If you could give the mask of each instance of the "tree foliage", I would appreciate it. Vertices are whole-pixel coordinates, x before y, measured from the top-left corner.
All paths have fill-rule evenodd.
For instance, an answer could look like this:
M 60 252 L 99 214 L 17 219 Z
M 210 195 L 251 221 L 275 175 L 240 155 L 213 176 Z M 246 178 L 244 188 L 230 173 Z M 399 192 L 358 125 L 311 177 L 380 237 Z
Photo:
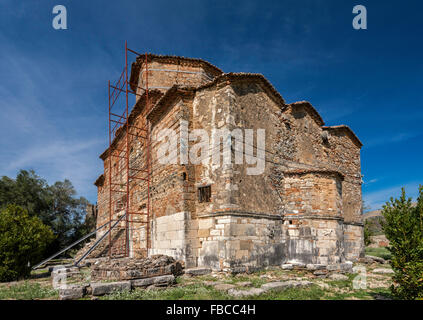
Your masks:
M 30 216 L 27 211 L 16 205 L 8 205 L 5 209 L 1 210 L 0 215 L 0 281 L 7 281 L 16 280 L 20 278 L 28 276 L 31 270 L 30 266 L 40 261 L 45 250 L 50 243 L 54 240 L 54 236 L 52 230 L 47 226 L 42 223 L 41 219 L 35 216 Z
M 395 273 L 393 278 L 394 284 L 391 288 L 394 295 L 402 299 L 412 299 L 423 298 L 423 186 L 419 186 L 419 194 L 416 207 L 412 205 L 411 198 L 406 198 L 405 189 L 402 189 L 400 198 L 395 200 L 391 197 L 390 201 L 383 206 L 382 214 L 386 220 L 382 224 L 385 235 L 390 242 L 389 250 L 392 252 L 392 266 Z
M 365 246 L 367 246 L 371 244 L 371 236 L 373 236 L 373 233 L 371 229 L 371 225 L 370 221 L 366 220 L 364 223 L 364 242 Z
M 4 208 L 11 204 L 18 205 L 28 212 L 29 217 L 38 217 L 43 223 L 51 228 L 55 236 L 55 240 L 49 246 L 45 254 L 51 254 L 65 247 L 85 234 L 87 228 L 84 223 L 88 201 L 82 197 L 76 197 L 76 192 L 72 184 L 69 180 L 60 181 L 50 185 L 32 171 L 21 170 L 15 179 L 3 176 L 0 180 L 0 208 Z

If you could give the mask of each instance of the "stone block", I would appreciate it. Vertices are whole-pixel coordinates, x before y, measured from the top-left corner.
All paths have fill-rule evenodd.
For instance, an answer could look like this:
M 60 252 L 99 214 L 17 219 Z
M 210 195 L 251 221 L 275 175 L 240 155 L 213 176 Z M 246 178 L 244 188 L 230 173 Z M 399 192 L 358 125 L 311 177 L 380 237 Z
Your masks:
M 321 264 L 307 264 L 306 267 L 306 269 L 312 271 L 325 269 L 326 267 L 325 265 Z
M 195 268 L 185 269 L 185 274 L 193 276 L 197 276 L 204 275 L 211 273 L 213 271 L 209 268 L 204 268 L 198 267 L 200 268 Z
M 106 295 L 104 294 L 109 294 L 115 291 L 122 291 L 127 290 L 127 291 L 131 290 L 131 282 L 129 281 L 121 281 L 119 282 L 99 283 L 92 283 L 90 284 L 92 291 L 92 295 L 97 296 Z
M 382 258 L 374 256 L 368 255 L 367 255 L 363 258 L 365 259 L 369 259 L 379 263 L 384 264 L 386 263 L 386 260 Z
M 252 241 L 250 240 L 241 240 L 239 241 L 240 245 L 240 250 L 250 250 L 252 247 Z
M 345 262 L 340 264 L 340 267 L 342 271 L 347 272 L 352 272 L 353 267 L 353 263 L 349 261 L 347 261 Z
M 290 264 L 295 268 L 305 268 L 306 266 L 306 264 L 299 262 L 295 261 L 292 261 L 288 263 Z
M 373 270 L 372 273 L 381 274 L 394 274 L 394 271 L 392 269 L 386 268 L 377 268 Z
M 213 219 L 209 218 L 211 219 L 199 219 L 198 222 L 198 228 L 201 229 L 206 229 L 213 228 L 214 226 L 214 224 Z
M 65 285 L 67 286 L 60 287 L 59 290 L 59 299 L 62 300 L 71 300 L 83 298 L 85 289 L 83 286 L 75 285 Z
M 327 266 L 327 270 L 330 271 L 342 270 L 341 269 L 341 268 L 340 264 L 331 264 Z
M 148 278 L 131 280 L 131 284 L 132 288 L 141 287 L 147 287 L 151 285 L 160 286 L 165 286 L 173 284 L 176 278 L 172 275 L 163 275 L 165 276 L 160 276 Z
M 210 229 L 199 229 L 198 231 L 198 235 L 200 238 L 204 238 L 209 237 L 210 233 Z
M 220 236 L 221 234 L 221 230 L 211 230 L 210 233 L 211 236 Z

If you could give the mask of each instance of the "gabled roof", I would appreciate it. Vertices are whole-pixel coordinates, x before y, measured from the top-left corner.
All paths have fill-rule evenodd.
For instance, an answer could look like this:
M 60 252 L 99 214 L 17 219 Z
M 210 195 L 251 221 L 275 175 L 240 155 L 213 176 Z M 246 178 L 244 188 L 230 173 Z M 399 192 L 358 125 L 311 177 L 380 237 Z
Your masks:
M 360 140 L 350 128 L 346 125 L 339 125 L 335 126 L 323 126 L 322 128 L 323 130 L 343 132 L 347 134 L 360 148 L 364 145 L 362 143 Z
M 292 109 L 294 109 L 300 107 L 304 107 L 311 115 L 314 118 L 318 125 L 323 126 L 324 124 L 324 122 L 322 118 L 315 108 L 314 108 L 310 102 L 306 101 L 297 101 L 299 102 L 295 102 L 288 105 L 292 107 Z
M 101 174 L 96 180 L 94 183 L 94 185 L 98 187 L 98 186 L 103 185 L 104 181 L 104 174 Z
M 264 76 L 260 74 L 246 73 L 224 73 L 213 80 L 207 83 L 197 87 L 180 86 L 176 85 L 173 86 L 165 92 L 165 93 L 160 99 L 153 107 L 148 115 L 149 119 L 155 119 L 160 113 L 165 105 L 170 102 L 178 96 L 183 95 L 188 95 L 192 94 L 196 91 L 199 91 L 213 86 L 222 83 L 228 84 L 226 83 L 239 80 L 258 81 L 271 96 L 281 107 L 285 107 L 285 101 L 279 93 Z
M 342 172 L 335 170 L 326 169 L 322 168 L 311 168 L 309 169 L 295 169 L 287 170 L 283 171 L 284 174 L 289 175 L 297 175 L 314 174 L 333 175 L 337 176 L 342 180 L 344 180 L 345 176 Z
M 164 108 L 176 98 L 182 95 L 190 95 L 198 91 L 222 84 L 229 84 L 234 81 L 249 81 L 258 83 L 279 106 L 283 110 L 289 106 L 293 109 L 300 107 L 304 107 L 323 130 L 339 130 L 345 132 L 361 147 L 362 143 L 348 126 L 343 125 L 337 126 L 324 126 L 324 122 L 322 118 L 310 102 L 304 101 L 295 102 L 288 105 L 280 94 L 266 78 L 262 74 L 250 73 L 224 73 L 219 68 L 204 60 L 200 59 L 166 55 L 147 54 L 147 62 L 155 61 L 168 62 L 178 64 L 185 64 L 205 67 L 214 75 L 214 79 L 204 84 L 197 87 L 180 86 L 175 85 L 163 93 L 159 90 L 149 90 L 150 101 L 153 101 L 152 108 L 147 115 L 149 119 L 154 121 L 160 115 Z M 140 55 L 132 65 L 131 76 L 131 87 L 135 92 L 136 86 L 132 84 L 137 82 L 140 69 L 145 61 L 145 55 Z M 129 123 L 132 123 L 145 107 L 145 91 L 138 100 L 129 116 Z M 117 131 L 114 139 L 112 145 L 116 144 L 121 137 L 124 131 L 125 125 L 122 125 Z M 108 147 L 100 156 L 101 159 L 105 159 L 108 152 Z
M 278 91 L 274 88 L 272 84 L 261 74 L 253 73 L 234 73 L 225 73 L 218 76 L 213 80 L 209 82 L 198 87 L 197 90 L 199 90 L 213 86 L 220 83 L 226 82 L 230 83 L 232 81 L 240 80 L 255 81 L 259 82 L 267 92 L 271 94 L 277 104 L 284 108 L 286 105 L 285 101 Z
M 198 66 L 202 67 L 207 70 L 215 76 L 219 75 L 223 73 L 223 71 L 214 65 L 207 61 L 202 59 L 196 58 L 189 58 L 180 56 L 168 55 L 159 55 L 148 53 L 147 56 L 147 62 L 158 61 L 165 63 L 170 63 L 180 65 L 185 65 Z M 145 61 L 145 55 L 141 55 L 137 57 L 135 62 L 131 65 L 130 84 L 131 88 L 134 92 L 136 88 L 136 83 L 138 83 L 139 74 L 142 66 Z
M 186 87 L 182 86 L 174 85 L 164 93 L 164 94 L 151 109 L 146 117 L 154 123 L 157 118 L 163 113 L 164 108 L 174 101 L 176 97 L 183 95 L 188 96 L 192 96 L 197 88 L 193 87 Z

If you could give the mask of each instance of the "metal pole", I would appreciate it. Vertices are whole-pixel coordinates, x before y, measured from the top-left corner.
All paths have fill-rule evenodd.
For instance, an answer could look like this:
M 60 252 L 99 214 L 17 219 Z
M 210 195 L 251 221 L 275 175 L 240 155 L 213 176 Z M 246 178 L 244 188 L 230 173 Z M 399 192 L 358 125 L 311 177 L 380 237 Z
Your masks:
M 150 244 L 149 245 L 150 223 L 150 180 L 151 174 L 150 169 L 150 141 L 149 143 L 150 135 L 150 125 L 149 125 L 147 117 L 146 116 L 147 135 L 146 143 L 147 145 L 147 213 L 146 236 L 146 255 L 148 258 L 148 251 Z M 146 110 L 149 109 L 149 94 L 148 96 L 149 91 L 148 86 L 148 57 L 147 53 L 145 53 L 146 75 Z
M 129 143 L 128 139 L 129 127 L 129 123 L 128 100 L 128 56 L 127 41 L 125 41 L 125 77 L 126 111 L 126 167 L 127 173 L 126 196 L 126 212 L 129 213 L 129 179 Z M 128 230 L 129 216 L 127 213 L 126 217 L 125 232 L 125 256 L 129 256 L 129 234 Z
M 58 252 L 39 263 L 32 268 L 34 270 L 41 266 L 47 262 L 65 252 L 70 249 L 74 246 L 78 244 L 84 240 L 95 234 L 96 232 L 104 227 L 109 223 L 107 222 L 92 232 L 88 234 L 80 239 L 76 241 L 67 247 Z
M 111 116 L 110 95 L 110 79 L 108 82 L 109 109 L 108 119 L 109 117 L 109 174 L 108 178 L 109 182 L 109 251 L 109 257 L 111 257 L 111 234 L 110 229 L 111 231 L 112 210 L 112 163 L 111 165 L 112 159 L 112 154 L 111 145 L 112 141 L 111 134 Z
M 100 237 L 88 251 L 75 263 L 75 266 L 79 266 L 77 265 L 86 258 L 98 245 L 111 231 L 123 218 L 124 217 L 128 215 L 126 213 L 120 217 L 106 233 Z

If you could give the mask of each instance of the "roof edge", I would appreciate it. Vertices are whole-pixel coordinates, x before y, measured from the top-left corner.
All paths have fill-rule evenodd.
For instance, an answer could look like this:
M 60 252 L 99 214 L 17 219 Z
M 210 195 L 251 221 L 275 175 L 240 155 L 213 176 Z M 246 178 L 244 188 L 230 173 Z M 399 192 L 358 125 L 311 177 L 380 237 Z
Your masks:
M 162 55 L 147 53 L 147 62 L 157 61 L 157 60 L 173 62 L 177 62 L 178 64 L 185 63 L 196 65 L 201 65 L 206 67 L 213 71 L 215 77 L 223 73 L 221 69 L 209 62 L 205 60 L 198 58 L 190 58 L 181 56 L 171 55 Z M 136 59 L 136 61 L 132 63 L 131 67 L 130 82 L 131 90 L 135 91 L 138 81 L 139 73 L 142 65 L 145 61 L 145 55 L 139 55 Z
M 242 80 L 244 79 L 249 80 L 259 80 L 269 92 L 271 92 L 277 103 L 284 107 L 287 105 L 283 97 L 274 87 L 270 82 L 264 75 L 257 73 L 234 73 L 224 73 L 218 76 L 213 80 L 205 84 L 198 86 L 195 90 L 201 90 L 215 85 L 221 83 L 225 81 Z
M 324 126 L 325 124 L 323 119 L 317 110 L 313 106 L 310 102 L 306 101 L 299 101 L 291 103 L 288 105 L 294 108 L 295 107 L 303 106 L 310 110 L 311 112 L 315 117 L 317 121 L 320 126 Z
M 310 168 L 312 169 L 303 169 L 287 170 L 283 171 L 284 174 L 291 175 L 295 175 L 314 174 L 324 174 L 335 175 L 339 176 L 342 180 L 346 177 L 345 176 L 342 172 L 336 170 L 322 169 L 317 169 L 319 168 L 314 169 Z
M 323 126 L 322 129 L 325 130 L 331 130 L 335 131 L 340 130 L 338 131 L 343 131 L 348 132 L 353 141 L 354 141 L 358 144 L 360 148 L 364 145 L 363 144 L 361 141 L 349 126 L 345 125 L 337 125 L 335 126 Z
M 100 185 L 104 183 L 104 173 L 102 174 L 95 180 L 94 185 L 98 187 Z

